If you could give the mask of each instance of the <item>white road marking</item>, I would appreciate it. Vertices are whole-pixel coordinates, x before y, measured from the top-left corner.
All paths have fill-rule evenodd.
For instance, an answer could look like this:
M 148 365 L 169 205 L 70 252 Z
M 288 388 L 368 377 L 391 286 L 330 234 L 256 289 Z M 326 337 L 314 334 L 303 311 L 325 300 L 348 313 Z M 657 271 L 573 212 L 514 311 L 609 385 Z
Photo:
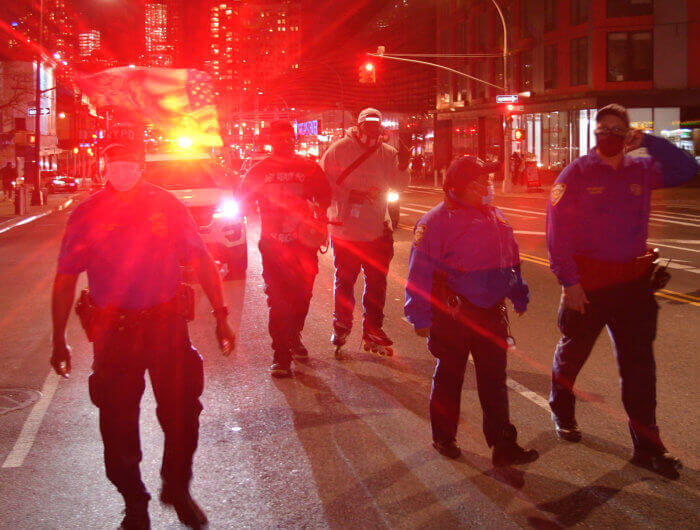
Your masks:
M 45 414 L 50 404 L 60 379 L 60 377 L 52 371 L 48 374 L 41 391 L 42 397 L 33 407 L 23 426 L 18 438 L 13 448 L 4 461 L 2 468 L 12 468 L 21 467 L 26 457 L 33 445 Z
M 507 386 L 518 393 L 522 396 L 548 412 L 552 412 L 551 411 L 548 401 L 540 395 L 517 382 L 507 377 L 506 382 Z
M 546 214 L 545 212 L 532 210 L 526 210 L 508 207 L 502 206 L 496 206 L 501 210 L 517 212 L 526 213 L 532 214 L 540 216 L 545 216 Z
M 648 243 L 650 243 L 654 245 L 663 247 L 676 249 L 684 251 L 699 253 L 700 253 L 700 249 L 694 249 L 683 247 L 671 245 L 654 240 L 648 240 Z
M 47 211 L 40 214 L 28 217 L 20 220 L 19 222 L 9 221 L 2 224 L 11 223 L 9 227 L 0 228 L 0 234 L 1 234 L 19 226 L 21 226 L 29 223 L 58 211 L 65 209 L 73 203 L 73 199 L 70 199 L 65 202 L 59 205 L 56 209 Z
M 545 236 L 546 234 L 545 232 L 539 231 L 532 231 L 518 230 L 514 230 L 514 234 L 530 235 Z
M 700 274 L 700 269 L 690 266 L 681 264 L 674 261 L 673 261 L 668 264 L 668 268 L 674 269 L 681 270 L 685 272 L 695 273 L 696 274 Z
M 428 212 L 430 210 L 420 210 L 412 208 L 410 208 L 402 206 L 401 209 L 404 210 L 413 212 L 418 213 L 424 214 Z
M 652 214 L 660 215 L 669 217 L 669 218 L 681 220 L 700 221 L 700 216 L 690 214 L 686 214 L 674 212 L 670 212 L 667 210 L 662 211 L 652 211 Z
M 27 224 L 47 215 L 52 212 L 48 212 L 37 215 L 28 217 L 21 220 L 5 228 L 0 229 L 0 234 L 22 225 Z
M 662 217 L 658 214 L 651 213 L 650 219 L 658 221 L 665 223 L 675 224 L 700 228 L 700 223 L 692 223 L 680 221 L 669 219 Z

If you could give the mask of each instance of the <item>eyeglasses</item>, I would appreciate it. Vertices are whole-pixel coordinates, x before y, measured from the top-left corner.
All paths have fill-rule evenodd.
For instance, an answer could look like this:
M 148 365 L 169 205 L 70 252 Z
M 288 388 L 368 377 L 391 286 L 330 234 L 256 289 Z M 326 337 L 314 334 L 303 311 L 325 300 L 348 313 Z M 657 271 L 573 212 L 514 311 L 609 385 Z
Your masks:
M 608 135 L 613 134 L 619 136 L 625 136 L 629 130 L 624 128 L 616 127 L 612 128 L 602 127 L 597 127 L 594 132 L 598 135 L 598 134 L 603 135 Z

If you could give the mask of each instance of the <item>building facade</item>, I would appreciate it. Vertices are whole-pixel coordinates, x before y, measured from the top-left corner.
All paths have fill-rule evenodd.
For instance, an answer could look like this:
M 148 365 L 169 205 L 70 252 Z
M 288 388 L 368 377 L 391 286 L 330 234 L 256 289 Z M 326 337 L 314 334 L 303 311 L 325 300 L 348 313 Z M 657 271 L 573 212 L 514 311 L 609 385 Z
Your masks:
M 144 3 L 144 34 L 145 38 L 144 53 L 142 61 L 145 66 L 167 67 L 178 66 L 183 44 L 182 39 L 183 34 L 182 5 L 182 0 L 151 0 Z
M 443 61 L 446 65 L 492 83 L 497 88 L 452 74 L 439 74 L 436 108 L 436 148 L 439 152 L 439 166 L 444 167 L 454 157 L 465 153 L 493 159 L 511 156 L 504 152 L 504 121 L 509 114 L 512 118 L 512 127 L 524 133 L 521 140 L 512 141 L 512 150 L 534 157 L 550 180 L 573 159 L 585 153 L 593 146 L 596 109 L 613 101 L 628 107 L 633 126 L 669 138 L 696 155 L 700 155 L 699 131 L 693 131 L 700 116 L 700 57 L 692 52 L 700 43 L 700 3 L 689 0 L 667 2 L 655 0 L 499 0 L 508 33 L 508 53 L 505 84 L 503 76 L 503 30 L 501 20 L 491 0 L 444 0 L 438 6 L 438 53 L 472 55 Z M 520 97 L 510 110 L 496 103 L 496 94 L 528 93 L 530 97 Z

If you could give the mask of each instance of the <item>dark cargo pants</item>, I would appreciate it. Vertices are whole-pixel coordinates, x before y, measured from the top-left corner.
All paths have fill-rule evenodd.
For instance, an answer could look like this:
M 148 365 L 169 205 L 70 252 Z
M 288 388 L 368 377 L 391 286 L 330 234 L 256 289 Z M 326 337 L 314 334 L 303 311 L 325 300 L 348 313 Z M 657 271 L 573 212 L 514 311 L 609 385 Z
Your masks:
M 572 389 L 579 373 L 590 354 L 594 344 L 602 329 L 607 326 L 613 341 L 619 370 L 622 393 L 622 401 L 629 418 L 629 427 L 635 449 L 656 451 L 663 448 L 656 423 L 656 373 L 652 344 L 656 334 L 658 307 L 650 288 L 648 278 L 644 280 L 586 292 L 589 302 L 584 315 L 560 305 L 558 323 L 562 335 L 554 354 L 550 403 L 553 412 L 565 422 L 575 418 L 575 397 Z
M 203 389 L 203 366 L 201 357 L 191 345 L 185 318 L 169 313 L 135 325 L 121 326 L 119 320 L 102 326 L 95 339 L 93 371 L 89 379 L 90 398 L 99 409 L 99 425 L 104 444 L 104 456 L 107 476 L 127 501 L 137 501 L 150 498 L 141 478 L 139 466 L 142 457 L 139 433 L 140 401 L 145 388 L 144 374 L 148 371 L 157 404 L 156 414 L 165 437 L 161 474 L 163 481 L 174 488 L 187 488 L 192 476 L 192 459 L 198 444 L 199 415 L 203 407 L 199 399 Z
M 300 343 L 300 337 L 310 305 L 315 278 L 318 272 L 318 262 L 317 251 L 296 241 L 285 243 L 262 237 L 259 243 L 263 268 L 263 276 L 269 309 L 269 332 L 272 340 L 273 360 L 287 366 L 291 361 L 291 350 Z
M 433 378 L 430 400 L 430 415 L 433 440 L 442 443 L 447 443 L 455 440 L 460 412 L 461 393 L 468 357 L 472 355 L 475 367 L 477 388 L 483 414 L 483 431 L 489 447 L 516 440 L 517 434 L 515 427 L 510 423 L 506 378 L 508 325 L 505 307 L 498 306 L 491 309 L 462 311 L 454 315 L 441 311 L 434 312 L 428 345 L 431 354 L 438 359 Z

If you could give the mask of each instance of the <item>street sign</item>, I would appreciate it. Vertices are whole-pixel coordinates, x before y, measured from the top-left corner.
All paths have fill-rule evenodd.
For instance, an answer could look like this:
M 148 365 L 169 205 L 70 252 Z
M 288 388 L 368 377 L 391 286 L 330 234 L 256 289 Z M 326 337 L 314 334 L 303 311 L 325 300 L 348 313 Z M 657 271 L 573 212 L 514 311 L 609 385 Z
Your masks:
M 497 95 L 496 98 L 497 103 L 517 103 L 518 101 L 518 96 L 517 94 L 514 94 L 510 95 Z
M 40 110 L 40 114 L 42 115 L 46 115 L 50 114 L 50 108 L 41 108 Z M 28 108 L 28 115 L 33 116 L 37 115 L 36 114 L 36 108 L 34 107 L 30 107 L 32 108 Z

